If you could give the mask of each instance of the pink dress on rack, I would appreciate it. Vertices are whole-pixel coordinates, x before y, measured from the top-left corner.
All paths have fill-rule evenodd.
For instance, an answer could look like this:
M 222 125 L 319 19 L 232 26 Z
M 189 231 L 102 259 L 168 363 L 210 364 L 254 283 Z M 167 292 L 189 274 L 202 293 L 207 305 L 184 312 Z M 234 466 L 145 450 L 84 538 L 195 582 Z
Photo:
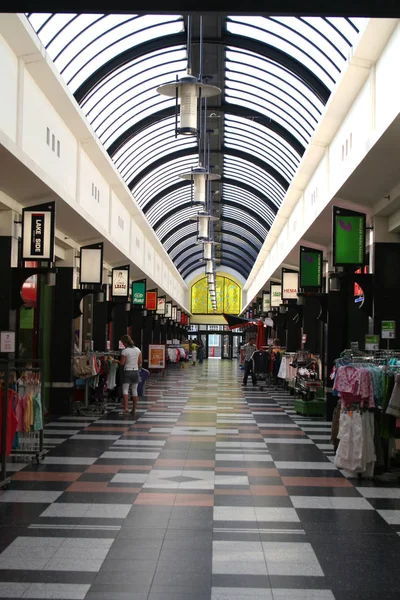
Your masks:
M 375 406 L 372 377 L 368 369 L 349 366 L 339 367 L 335 378 L 334 389 L 338 391 L 344 405 L 360 404 L 362 408 L 365 404 L 369 409 Z

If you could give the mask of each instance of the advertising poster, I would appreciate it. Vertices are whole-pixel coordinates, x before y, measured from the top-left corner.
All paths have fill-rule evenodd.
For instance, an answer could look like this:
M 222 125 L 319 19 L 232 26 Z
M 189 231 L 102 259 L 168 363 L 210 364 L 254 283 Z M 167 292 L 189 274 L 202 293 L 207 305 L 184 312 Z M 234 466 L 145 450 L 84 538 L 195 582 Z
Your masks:
M 167 302 L 166 305 L 165 314 L 166 318 L 172 319 L 172 302 Z
M 149 358 L 148 369 L 165 369 L 166 364 L 165 355 L 165 345 L 149 345 Z
M 336 207 L 333 207 L 333 266 L 363 266 L 365 261 L 366 214 L 351 211 Z
M 129 294 L 129 266 L 124 266 L 126 267 L 114 268 L 112 271 L 112 297 L 123 297 L 127 298 Z
M 132 304 L 137 305 L 141 305 L 142 307 L 145 303 L 146 289 L 146 285 L 145 281 L 137 281 L 132 283 Z
M 165 314 L 166 298 L 164 297 L 158 297 L 157 300 L 157 307 L 156 314 L 164 316 Z
M 155 311 L 157 308 L 157 292 L 155 291 L 147 291 L 146 294 L 146 309 Z
M 99 243 L 80 248 L 80 285 L 93 285 L 102 284 L 103 266 L 103 243 Z
M 323 255 L 322 251 L 300 246 L 300 279 L 299 288 L 318 288 L 322 287 L 322 275 Z
M 277 283 L 271 283 L 270 293 L 271 305 L 272 308 L 277 307 L 279 307 L 282 302 L 282 289 L 281 284 Z
M 298 293 L 298 272 L 294 272 L 286 271 L 282 270 L 282 299 L 285 300 L 293 299 L 297 299 Z
M 262 309 L 263 312 L 269 312 L 271 307 L 270 294 L 269 292 L 263 292 L 262 303 L 263 308 Z

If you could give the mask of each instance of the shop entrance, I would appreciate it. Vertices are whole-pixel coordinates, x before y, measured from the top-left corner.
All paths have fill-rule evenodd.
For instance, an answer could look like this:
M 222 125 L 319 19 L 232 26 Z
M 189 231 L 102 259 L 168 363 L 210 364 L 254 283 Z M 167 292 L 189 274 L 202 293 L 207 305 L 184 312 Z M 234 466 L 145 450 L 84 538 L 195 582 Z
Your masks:
M 239 355 L 239 345 L 242 340 L 243 334 L 240 332 L 225 331 L 225 326 L 208 326 L 208 330 L 203 330 L 198 326 L 197 333 L 192 329 L 189 335 L 189 339 L 201 339 L 204 347 L 204 359 L 237 359 Z M 197 326 L 192 326 L 193 328 Z

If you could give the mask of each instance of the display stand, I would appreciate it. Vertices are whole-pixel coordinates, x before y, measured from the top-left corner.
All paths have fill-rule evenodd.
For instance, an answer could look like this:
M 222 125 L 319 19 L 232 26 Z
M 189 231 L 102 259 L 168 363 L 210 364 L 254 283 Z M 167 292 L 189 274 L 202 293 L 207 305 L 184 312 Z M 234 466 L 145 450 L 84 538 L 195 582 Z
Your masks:
M 154 371 L 160 371 L 162 374 L 163 378 L 165 374 L 166 364 L 166 346 L 163 344 L 156 345 L 151 343 L 149 346 L 149 350 L 148 369 Z
M 27 435 L 25 437 L 21 432 L 18 437 L 23 448 L 19 449 L 13 449 L 10 456 L 22 456 L 29 457 L 39 463 L 45 454 L 44 447 L 43 420 L 43 393 L 44 389 L 43 372 L 43 361 L 36 359 L 12 359 L 7 361 L 2 359 L 0 362 L 0 379 L 3 383 L 3 387 L 4 393 L 2 411 L 2 426 L 0 451 L 1 457 L 0 488 L 6 488 L 10 484 L 10 480 L 7 475 L 7 453 L 6 455 L 7 441 L 8 403 L 8 397 L 10 389 L 10 381 L 12 376 L 16 382 L 24 374 L 35 374 L 38 378 L 35 383 L 40 385 L 40 397 L 42 416 L 42 428 L 31 432 L 23 432 Z

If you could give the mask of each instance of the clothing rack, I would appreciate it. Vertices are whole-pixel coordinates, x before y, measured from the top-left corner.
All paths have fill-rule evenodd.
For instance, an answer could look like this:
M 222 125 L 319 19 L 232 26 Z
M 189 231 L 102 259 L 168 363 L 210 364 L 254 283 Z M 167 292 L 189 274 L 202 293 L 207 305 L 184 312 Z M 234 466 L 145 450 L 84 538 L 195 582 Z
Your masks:
M 375 374 L 371 381 L 374 393 L 374 406 L 364 400 L 363 405 L 350 405 L 348 400 L 340 400 L 334 412 L 332 424 L 332 442 L 335 446 L 338 440 L 339 418 L 340 413 L 368 415 L 375 414 L 374 429 L 378 427 L 374 433 L 374 444 L 376 452 L 376 459 L 374 463 L 372 472 L 367 472 L 368 476 L 379 476 L 379 470 L 383 468 L 386 476 L 390 474 L 391 450 L 391 445 L 396 437 L 395 424 L 388 419 L 388 414 L 393 417 L 393 413 L 387 411 L 392 399 L 388 399 L 385 391 L 386 387 L 379 384 L 376 392 L 375 383 L 383 376 L 397 373 L 396 377 L 399 377 L 400 364 L 390 364 L 390 360 L 395 359 L 400 361 L 400 350 L 377 350 L 372 355 L 351 351 L 341 352 L 341 358 L 335 360 L 335 366 L 338 370 L 342 368 L 364 369 L 370 367 Z M 337 373 L 333 371 L 331 377 L 335 379 L 334 389 L 336 389 L 336 379 Z M 378 468 L 378 475 L 375 474 Z M 359 478 L 362 473 L 358 473 Z
M 89 401 L 90 397 L 90 380 L 96 376 L 91 374 L 87 376 L 75 378 L 76 379 L 83 379 L 85 383 L 84 386 L 84 400 L 83 407 L 79 407 L 79 414 L 85 413 L 86 416 L 104 414 L 105 410 L 105 403 L 101 404 L 101 406 L 95 405 L 91 406 Z M 120 351 L 107 351 L 103 352 L 93 351 L 91 350 L 86 352 L 74 353 L 73 358 L 86 357 L 92 359 L 95 357 L 115 357 L 120 355 Z
M 35 431 L 35 435 L 33 441 L 33 447 L 29 449 L 11 449 L 11 456 L 22 455 L 35 457 L 38 464 L 45 454 L 44 447 L 43 422 L 43 400 L 44 396 L 43 361 L 39 359 L 12 359 L 10 360 L 0 360 L 0 380 L 3 384 L 2 388 L 3 392 L 2 419 L 0 452 L 1 458 L 0 483 L 0 488 L 6 488 L 10 485 L 10 480 L 7 475 L 7 428 L 9 415 L 8 410 L 11 383 L 18 382 L 24 373 L 35 373 L 39 374 L 40 393 L 40 399 L 42 418 L 41 429 Z

